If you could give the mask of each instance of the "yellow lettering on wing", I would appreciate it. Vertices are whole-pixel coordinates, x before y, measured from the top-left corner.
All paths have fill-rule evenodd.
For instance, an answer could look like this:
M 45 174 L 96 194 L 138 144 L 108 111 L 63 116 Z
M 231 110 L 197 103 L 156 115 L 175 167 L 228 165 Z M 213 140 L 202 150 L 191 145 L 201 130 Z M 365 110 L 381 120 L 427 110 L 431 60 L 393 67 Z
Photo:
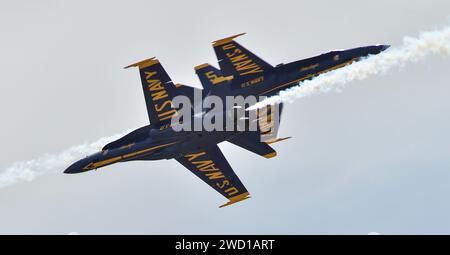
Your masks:
M 231 183 L 223 173 L 214 161 L 214 160 L 209 158 L 208 154 L 205 152 L 197 152 L 199 153 L 188 154 L 184 156 L 194 167 L 194 169 L 202 173 L 209 180 L 222 180 L 215 183 L 210 183 L 211 186 L 215 185 L 226 193 L 230 196 L 239 192 L 238 189 L 231 185 Z
M 197 165 L 198 170 L 205 172 L 210 171 L 219 171 L 220 169 L 216 167 L 215 166 L 214 162 L 212 160 L 208 160 L 206 161 L 202 161 L 192 162 Z
M 206 152 L 201 152 L 193 154 L 188 154 L 184 156 L 190 161 L 192 161 L 197 158 L 201 156 L 206 154 Z
M 231 184 L 230 183 L 228 180 L 223 180 L 222 183 L 216 183 L 216 186 L 220 188 L 221 189 L 222 189 L 226 186 Z
M 207 173 L 206 175 L 210 180 L 219 179 L 225 178 L 225 176 L 221 173 L 223 172 L 217 171 L 215 172 Z
M 214 164 L 212 160 L 205 160 L 203 161 L 193 161 L 192 163 L 196 166 L 198 170 L 203 171 L 207 168 Z M 215 169 L 212 171 L 214 171 L 219 169 Z
M 229 195 L 227 196 L 231 196 L 238 193 L 240 191 L 234 187 L 232 187 L 224 191 Z

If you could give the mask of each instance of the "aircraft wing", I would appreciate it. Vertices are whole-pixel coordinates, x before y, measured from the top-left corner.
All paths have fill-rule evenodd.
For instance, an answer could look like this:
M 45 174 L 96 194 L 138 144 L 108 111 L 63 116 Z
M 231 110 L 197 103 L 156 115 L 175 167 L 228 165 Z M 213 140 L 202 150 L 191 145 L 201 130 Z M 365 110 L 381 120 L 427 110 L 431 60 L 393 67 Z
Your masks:
M 227 161 L 217 145 L 216 145 L 208 149 L 185 155 L 175 159 L 197 176 L 225 197 L 229 199 L 229 202 L 219 207 L 223 207 L 243 200 L 249 198 L 249 193 L 239 179 Z
M 138 67 L 140 74 L 148 115 L 151 124 L 157 124 L 161 126 L 166 125 L 170 125 L 171 118 L 177 114 L 177 111 L 172 103 L 172 99 L 179 94 L 176 87 L 158 60 L 154 58 L 152 58 L 130 65 L 124 68 L 134 67 Z

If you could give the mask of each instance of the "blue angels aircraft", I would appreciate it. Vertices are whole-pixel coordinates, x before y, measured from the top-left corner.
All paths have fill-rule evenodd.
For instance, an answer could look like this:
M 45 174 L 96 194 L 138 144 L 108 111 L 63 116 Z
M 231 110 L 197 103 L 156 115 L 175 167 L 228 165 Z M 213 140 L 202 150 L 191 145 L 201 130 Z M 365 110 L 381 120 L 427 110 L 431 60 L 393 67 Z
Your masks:
M 285 64 L 280 64 L 274 67 L 245 48 L 235 40 L 240 34 L 213 42 L 213 47 L 218 59 L 220 70 L 209 64 L 203 64 L 194 68 L 203 86 L 202 90 L 192 87 L 173 83 L 161 64 L 157 59 L 151 58 L 125 67 L 137 67 L 140 73 L 141 81 L 150 124 L 135 130 L 121 138 L 104 146 L 101 151 L 87 157 L 76 162 L 66 169 L 64 173 L 80 173 L 99 168 L 116 163 L 137 160 L 175 159 L 181 164 L 226 198 L 229 201 L 220 207 L 226 206 L 249 198 L 249 193 L 229 164 L 218 146 L 222 141 L 227 141 L 269 159 L 276 156 L 276 152 L 269 144 L 280 141 L 287 138 L 276 138 L 264 142 L 260 140 L 261 132 L 239 131 L 232 132 L 198 131 L 175 131 L 171 124 L 171 118 L 177 115 L 177 109 L 171 101 L 178 95 L 184 95 L 192 99 L 198 89 L 203 97 L 212 95 L 221 96 L 264 96 L 269 97 L 277 94 L 282 90 L 298 85 L 302 81 L 311 79 L 321 74 L 347 65 L 370 55 L 378 54 L 390 46 L 384 45 L 376 45 L 345 50 L 332 51 L 314 57 Z M 199 115 L 193 115 L 191 120 L 183 120 L 183 122 L 191 121 Z

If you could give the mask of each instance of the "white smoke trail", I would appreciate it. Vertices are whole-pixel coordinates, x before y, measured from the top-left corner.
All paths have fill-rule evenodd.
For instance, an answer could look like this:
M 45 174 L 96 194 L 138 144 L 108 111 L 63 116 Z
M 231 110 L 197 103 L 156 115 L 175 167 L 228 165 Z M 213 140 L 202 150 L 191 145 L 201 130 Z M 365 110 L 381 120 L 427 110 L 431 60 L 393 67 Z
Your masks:
M 290 103 L 296 99 L 312 95 L 312 94 L 328 92 L 332 90 L 339 91 L 348 83 L 355 80 L 362 80 L 371 75 L 381 74 L 395 67 L 401 67 L 410 62 L 415 62 L 423 59 L 431 54 L 435 54 L 448 56 L 450 52 L 450 27 L 442 28 L 444 29 L 421 33 L 418 38 L 406 37 L 403 40 L 403 45 L 400 47 L 392 47 L 385 51 L 377 55 L 371 56 L 347 66 L 330 72 L 325 73 L 311 80 L 300 82 L 299 85 L 282 91 L 278 95 L 267 98 L 249 108 L 249 110 L 259 108 L 266 105 L 284 102 Z
M 19 161 L 14 163 L 9 167 L 0 171 L 0 188 L 2 188 L 11 185 L 20 181 L 31 181 L 42 174 L 55 171 L 63 171 L 72 163 L 76 160 L 78 160 L 88 155 L 98 151 L 106 144 L 123 136 L 125 133 L 121 134 L 117 134 L 109 137 L 104 137 L 94 142 L 82 144 L 83 145 L 74 146 L 58 154 L 46 154 L 38 158 L 26 161 Z

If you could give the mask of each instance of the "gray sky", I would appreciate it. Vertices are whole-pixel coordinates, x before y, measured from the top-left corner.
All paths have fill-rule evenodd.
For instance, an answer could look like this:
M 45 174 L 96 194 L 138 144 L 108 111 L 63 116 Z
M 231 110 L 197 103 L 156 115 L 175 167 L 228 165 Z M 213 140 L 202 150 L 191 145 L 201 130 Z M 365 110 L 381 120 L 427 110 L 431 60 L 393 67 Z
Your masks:
M 279 156 L 268 160 L 227 143 L 220 146 L 232 166 L 252 195 L 252 199 L 218 210 L 226 200 L 175 161 L 134 162 L 118 164 L 80 175 L 63 175 L 62 169 L 29 182 L 22 182 L 0 190 L 0 234 L 65 234 L 71 232 L 91 234 L 366 234 L 373 231 L 388 234 L 450 234 L 450 144 L 449 58 L 433 57 L 382 75 L 351 83 L 343 92 L 318 95 L 285 106 L 280 136 L 294 136 L 290 140 L 274 145 Z M 57 153 L 71 146 L 146 125 L 148 121 L 138 71 L 121 69 L 126 65 L 156 55 L 174 81 L 195 86 L 200 86 L 192 67 L 207 62 L 218 65 L 210 42 L 233 34 L 248 32 L 239 42 L 273 65 L 308 57 L 337 48 L 349 48 L 379 43 L 400 45 L 403 37 L 447 25 L 450 17 L 450 2 L 446 1 L 351 1 L 191 1 L 71 1 L 0 1 L 0 83 L 2 90 L 0 94 L 1 128 L 0 167 L 5 168 L 15 161 L 32 159 L 47 153 Z

